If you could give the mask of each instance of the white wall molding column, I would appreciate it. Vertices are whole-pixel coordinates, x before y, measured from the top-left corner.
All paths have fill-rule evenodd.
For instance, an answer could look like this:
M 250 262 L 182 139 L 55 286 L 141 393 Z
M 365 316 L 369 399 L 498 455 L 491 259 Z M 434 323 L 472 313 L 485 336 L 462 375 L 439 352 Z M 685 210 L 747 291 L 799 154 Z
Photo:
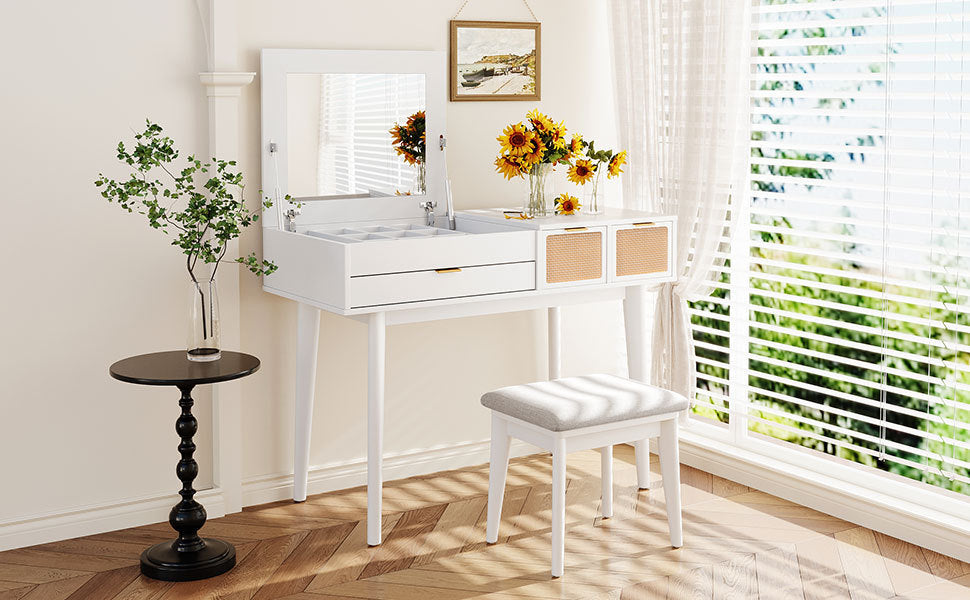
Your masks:
M 199 74 L 201 83 L 207 88 L 206 91 L 208 97 L 238 98 L 241 93 L 241 88 L 252 82 L 255 77 L 256 73 L 252 72 L 205 72 Z M 211 121 L 210 123 L 210 135 L 212 134 Z M 236 142 L 238 146 L 238 131 Z M 214 141 L 210 137 L 210 142 Z
M 242 88 L 250 84 L 256 75 L 251 72 L 238 72 L 238 25 L 235 0 L 208 0 L 207 47 L 209 72 L 200 73 L 199 77 L 206 93 L 208 108 L 208 134 L 209 156 L 225 160 L 237 160 L 240 155 L 240 126 L 239 101 Z M 242 510 L 242 435 L 241 382 L 228 382 L 213 387 L 213 484 L 222 490 L 226 514 Z M 240 268 L 233 265 L 225 265 L 219 276 L 222 345 L 227 349 L 242 350 L 241 345 Z M 226 256 L 230 261 L 239 256 L 238 242 L 229 246 Z
M 227 382 L 213 388 L 213 484 L 224 492 L 226 514 L 242 510 L 242 460 L 241 382 Z M 242 88 L 253 81 L 256 73 L 222 72 L 208 72 L 199 74 L 201 83 L 205 87 L 208 104 L 209 155 L 226 160 L 236 160 L 239 154 L 239 99 Z M 240 268 L 222 268 L 219 277 L 222 345 L 228 349 L 241 349 L 240 300 L 239 282 Z M 226 255 L 229 260 L 239 256 L 238 243 L 232 243 Z

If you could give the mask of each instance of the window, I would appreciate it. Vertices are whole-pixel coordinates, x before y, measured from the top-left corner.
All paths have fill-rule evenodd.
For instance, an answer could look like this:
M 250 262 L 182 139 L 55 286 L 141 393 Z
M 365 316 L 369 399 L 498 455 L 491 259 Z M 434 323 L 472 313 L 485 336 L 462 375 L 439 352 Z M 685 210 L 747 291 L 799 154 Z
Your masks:
M 750 162 L 751 192 L 738 208 L 742 218 L 713 298 L 692 305 L 697 364 L 696 416 L 729 429 L 739 444 L 754 439 L 805 448 L 959 493 L 970 494 L 970 130 L 970 6 L 966 1 L 886 0 L 754 0 Z
M 392 195 L 414 189 L 417 170 L 405 163 L 392 146 L 389 131 L 395 123 L 404 123 L 411 114 L 423 109 L 425 102 L 424 76 L 408 74 L 325 74 L 320 79 L 320 121 L 317 188 L 317 195 L 351 194 Z

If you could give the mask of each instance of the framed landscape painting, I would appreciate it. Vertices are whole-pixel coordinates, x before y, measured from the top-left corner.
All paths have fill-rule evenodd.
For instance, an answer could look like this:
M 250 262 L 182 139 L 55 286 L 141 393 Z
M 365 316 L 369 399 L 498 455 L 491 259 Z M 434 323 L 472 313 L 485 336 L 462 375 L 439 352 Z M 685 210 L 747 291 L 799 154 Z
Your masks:
M 541 64 L 540 23 L 534 22 L 451 21 L 450 52 L 450 100 L 455 101 L 515 100 L 521 101 L 540 100 Z

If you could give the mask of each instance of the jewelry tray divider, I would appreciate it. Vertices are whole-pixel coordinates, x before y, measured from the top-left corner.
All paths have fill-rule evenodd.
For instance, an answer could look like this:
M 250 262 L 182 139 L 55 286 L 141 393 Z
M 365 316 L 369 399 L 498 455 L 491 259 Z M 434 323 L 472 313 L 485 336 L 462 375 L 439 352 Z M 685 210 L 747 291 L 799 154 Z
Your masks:
M 466 235 L 463 232 L 423 225 L 411 224 L 393 224 L 387 225 L 345 227 L 336 227 L 307 230 L 307 235 L 344 243 L 357 243 L 369 241 L 384 241 L 398 239 L 416 239 L 448 235 Z

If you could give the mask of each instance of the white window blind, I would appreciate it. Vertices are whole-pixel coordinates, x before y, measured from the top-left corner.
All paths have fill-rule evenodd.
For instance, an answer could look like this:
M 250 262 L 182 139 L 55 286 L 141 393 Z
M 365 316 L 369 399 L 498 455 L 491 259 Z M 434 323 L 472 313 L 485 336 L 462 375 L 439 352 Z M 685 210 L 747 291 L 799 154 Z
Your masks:
M 357 194 L 388 195 L 413 189 L 417 171 L 395 152 L 389 131 L 395 123 L 404 124 L 410 115 L 424 108 L 425 100 L 425 88 L 422 76 L 410 74 L 328 74 L 321 77 L 320 128 L 320 149 L 318 161 L 318 195 Z
M 970 492 L 970 131 L 970 2 L 937 0 L 840 0 L 798 1 L 754 0 L 750 151 L 751 193 L 741 209 L 744 217 L 714 297 L 691 308 L 699 375 L 695 413 L 732 427 L 739 439 L 765 436 L 966 494 Z

